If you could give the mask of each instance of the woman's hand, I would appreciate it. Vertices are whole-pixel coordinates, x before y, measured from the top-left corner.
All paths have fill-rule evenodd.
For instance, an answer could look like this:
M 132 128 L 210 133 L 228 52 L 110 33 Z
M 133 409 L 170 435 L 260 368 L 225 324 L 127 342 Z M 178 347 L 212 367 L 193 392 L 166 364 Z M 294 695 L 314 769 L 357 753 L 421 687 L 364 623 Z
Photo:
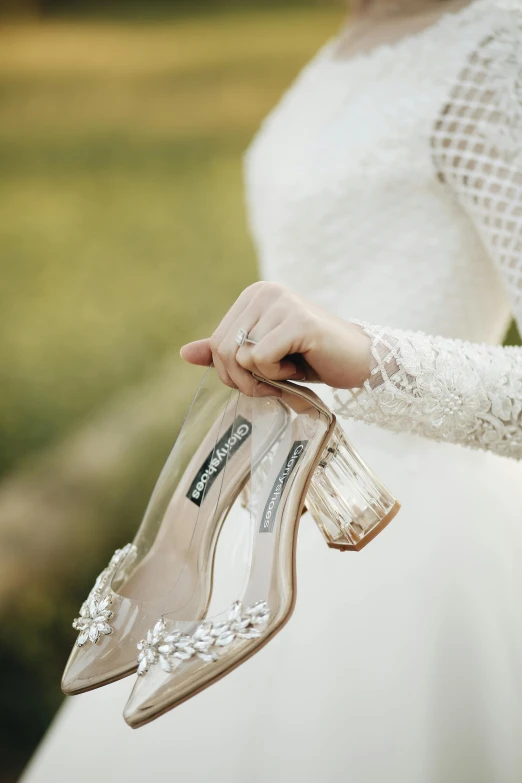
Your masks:
M 361 386 L 370 374 L 370 340 L 357 325 L 344 321 L 316 306 L 279 284 L 264 282 L 258 282 L 245 289 L 225 316 L 211 337 L 186 344 L 181 350 L 181 357 L 192 364 L 208 365 L 213 362 L 222 382 L 251 396 L 256 385 L 256 395 L 264 392 L 274 394 L 273 387 L 260 388 L 253 378 L 251 372 L 273 380 L 319 381 L 338 388 L 352 388 Z M 245 343 L 239 347 L 235 339 L 240 329 L 244 329 L 247 334 L 256 344 Z

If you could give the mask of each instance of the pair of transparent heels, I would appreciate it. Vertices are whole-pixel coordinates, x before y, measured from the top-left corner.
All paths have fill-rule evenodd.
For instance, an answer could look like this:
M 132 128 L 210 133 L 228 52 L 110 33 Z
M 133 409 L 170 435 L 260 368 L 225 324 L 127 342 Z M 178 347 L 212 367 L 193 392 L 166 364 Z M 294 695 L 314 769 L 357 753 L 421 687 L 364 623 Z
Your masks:
M 100 575 L 72 626 L 79 632 L 61 682 L 65 694 L 76 694 L 104 685 L 134 673 L 138 675 L 124 711 L 124 719 L 134 728 L 149 722 L 217 681 L 262 648 L 290 620 L 296 597 L 295 558 L 298 523 L 304 510 L 308 509 L 330 547 L 342 550 L 360 550 L 385 527 L 399 509 L 399 504 L 358 456 L 328 408 L 310 389 L 286 382 L 265 381 L 275 390 L 272 397 L 265 393 L 248 397 L 223 385 L 212 367 L 206 373 L 155 488 L 134 542 L 118 550 Z M 213 571 L 216 546 L 226 515 L 240 494 L 246 496 L 250 522 L 250 548 L 248 576 L 242 593 L 222 614 L 207 616 L 213 589 Z

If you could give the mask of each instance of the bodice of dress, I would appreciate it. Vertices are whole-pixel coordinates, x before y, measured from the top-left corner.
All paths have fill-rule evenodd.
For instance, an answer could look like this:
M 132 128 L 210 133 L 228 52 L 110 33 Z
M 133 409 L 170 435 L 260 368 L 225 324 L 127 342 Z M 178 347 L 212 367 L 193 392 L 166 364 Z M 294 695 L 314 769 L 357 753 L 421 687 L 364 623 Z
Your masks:
M 412 430 L 434 438 L 454 441 L 522 457 L 522 441 L 517 379 L 522 379 L 521 351 L 491 347 L 501 341 L 511 313 L 521 318 L 522 239 L 522 27 L 518 3 L 505 0 L 475 0 L 457 12 L 447 14 L 421 32 L 345 60 L 337 58 L 338 41 L 330 41 L 309 64 L 264 123 L 247 154 L 245 164 L 250 224 L 259 255 L 262 276 L 285 284 L 344 319 L 362 319 L 373 344 L 373 374 L 363 389 L 337 392 L 338 412 L 397 430 Z M 437 389 L 443 367 L 447 373 Z

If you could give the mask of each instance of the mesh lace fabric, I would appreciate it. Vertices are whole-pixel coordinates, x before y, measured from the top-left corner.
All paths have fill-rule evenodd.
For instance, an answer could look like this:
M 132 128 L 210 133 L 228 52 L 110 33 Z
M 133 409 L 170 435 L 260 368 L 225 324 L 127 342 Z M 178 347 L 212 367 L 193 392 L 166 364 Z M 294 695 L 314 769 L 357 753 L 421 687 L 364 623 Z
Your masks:
M 372 374 L 361 389 L 335 391 L 337 414 L 398 431 L 412 431 L 427 437 L 484 449 L 517 459 L 522 459 L 522 348 L 482 345 L 359 323 L 372 340 Z M 499 10 L 498 26 L 474 51 L 452 87 L 447 102 L 434 124 L 431 141 L 434 172 L 469 216 L 507 289 L 516 321 L 522 332 L 522 12 L 506 8 Z

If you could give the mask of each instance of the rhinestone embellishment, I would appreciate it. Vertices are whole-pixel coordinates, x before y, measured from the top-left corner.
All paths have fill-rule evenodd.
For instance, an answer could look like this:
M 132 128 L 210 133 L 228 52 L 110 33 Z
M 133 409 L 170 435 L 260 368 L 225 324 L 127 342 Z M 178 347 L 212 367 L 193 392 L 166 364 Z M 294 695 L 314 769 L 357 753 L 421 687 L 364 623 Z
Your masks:
M 270 616 L 270 611 L 265 601 L 259 601 L 244 610 L 241 602 L 236 601 L 230 609 L 226 620 L 219 622 L 202 622 L 192 634 L 184 634 L 180 631 L 168 631 L 164 618 L 157 621 L 153 629 L 148 631 L 146 638 L 138 644 L 138 675 L 143 677 L 152 665 L 159 664 L 164 671 L 171 673 L 176 660 L 186 661 L 195 657 L 205 662 L 213 662 L 218 660 L 220 652 L 238 639 L 248 640 L 259 638 L 267 624 Z
M 88 641 L 95 644 L 103 636 L 112 633 L 112 628 L 109 622 L 113 615 L 109 607 L 112 602 L 112 596 L 109 590 L 113 578 L 123 563 L 131 553 L 135 555 L 136 547 L 130 543 L 121 549 L 116 550 L 108 566 L 101 573 L 96 580 L 95 584 L 86 600 L 82 605 L 79 615 L 72 623 L 73 627 L 80 632 L 76 641 L 76 646 L 81 647 Z

